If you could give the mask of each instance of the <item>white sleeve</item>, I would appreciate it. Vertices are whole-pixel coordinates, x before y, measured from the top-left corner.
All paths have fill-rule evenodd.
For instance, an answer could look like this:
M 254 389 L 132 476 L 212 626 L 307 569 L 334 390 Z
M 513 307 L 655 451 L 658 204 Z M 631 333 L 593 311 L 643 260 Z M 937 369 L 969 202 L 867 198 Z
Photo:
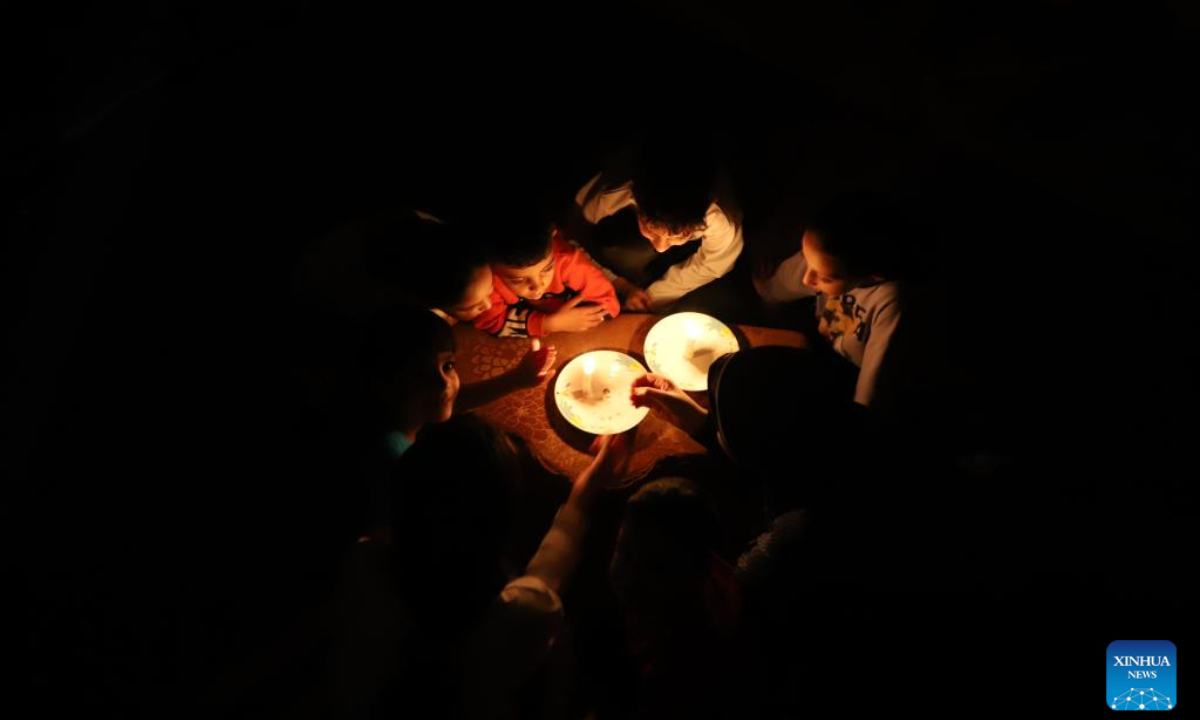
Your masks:
M 710 208 L 706 216 L 707 226 L 701 247 L 684 261 L 669 268 L 661 279 L 651 284 L 647 289 L 656 306 L 671 302 L 702 286 L 727 274 L 733 267 L 743 248 L 742 229 L 731 222 L 715 203 Z
M 802 252 L 798 252 L 782 262 L 773 275 L 758 287 L 760 298 L 767 303 L 780 303 L 817 295 L 817 290 L 804 284 L 803 279 L 808 268 Z
M 879 385 L 881 369 L 888 357 L 892 344 L 892 340 L 900 319 L 899 303 L 894 299 L 875 310 L 871 322 L 870 333 L 864 348 L 863 356 L 855 391 L 854 402 L 869 407 L 880 399 Z M 896 388 L 884 388 L 885 392 Z
M 582 216 L 590 223 L 594 224 L 626 207 L 634 204 L 629 183 L 610 191 L 595 193 L 596 186 L 602 175 L 597 174 L 576 194 L 575 201 L 580 208 Z M 616 282 L 618 275 L 608 268 L 589 253 L 576 240 L 569 240 L 571 244 L 579 248 L 583 253 L 604 275 L 611 282 Z
M 597 173 L 577 194 L 574 200 L 579 207 L 584 218 L 590 223 L 595 224 L 604 218 L 612 215 L 621 210 L 634 204 L 631 183 L 626 183 L 618 187 L 597 192 L 596 186 L 602 175 Z
M 464 700 L 468 718 L 501 720 L 515 716 L 520 690 L 536 673 L 548 654 L 563 626 L 564 614 L 560 596 L 537 578 L 524 575 L 509 583 L 491 604 L 466 646 Z

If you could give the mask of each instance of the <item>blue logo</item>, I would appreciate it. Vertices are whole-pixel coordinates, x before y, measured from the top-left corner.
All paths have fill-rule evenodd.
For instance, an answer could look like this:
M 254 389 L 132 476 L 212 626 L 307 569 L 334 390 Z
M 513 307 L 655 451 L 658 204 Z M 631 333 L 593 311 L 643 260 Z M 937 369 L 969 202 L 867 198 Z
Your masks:
M 1173 710 L 1177 703 L 1176 646 L 1169 641 L 1139 641 L 1118 640 L 1109 644 L 1107 651 L 1106 670 L 1107 704 L 1111 710 Z

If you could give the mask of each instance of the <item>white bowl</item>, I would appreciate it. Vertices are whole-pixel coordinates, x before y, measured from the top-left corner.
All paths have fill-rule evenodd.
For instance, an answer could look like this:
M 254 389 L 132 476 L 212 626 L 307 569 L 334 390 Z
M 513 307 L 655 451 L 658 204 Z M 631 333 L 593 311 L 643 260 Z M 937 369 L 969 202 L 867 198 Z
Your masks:
M 586 432 L 596 434 L 614 434 L 626 431 L 641 422 L 649 412 L 649 408 L 635 408 L 630 401 L 632 382 L 646 372 L 644 367 L 635 359 L 620 352 L 601 350 L 581 354 L 562 367 L 557 373 L 554 392 L 556 405 L 564 417 L 574 426 Z M 585 365 L 590 359 L 594 366 L 594 393 L 589 393 Z
M 667 316 L 653 326 L 647 335 L 644 345 L 644 354 L 652 372 L 666 376 L 682 389 L 688 391 L 707 391 L 708 369 L 714 360 L 727 353 L 737 352 L 739 348 L 737 340 L 730 328 L 711 316 L 693 312 L 682 312 Z M 693 353 L 689 356 L 687 351 L 689 326 L 694 333 Z

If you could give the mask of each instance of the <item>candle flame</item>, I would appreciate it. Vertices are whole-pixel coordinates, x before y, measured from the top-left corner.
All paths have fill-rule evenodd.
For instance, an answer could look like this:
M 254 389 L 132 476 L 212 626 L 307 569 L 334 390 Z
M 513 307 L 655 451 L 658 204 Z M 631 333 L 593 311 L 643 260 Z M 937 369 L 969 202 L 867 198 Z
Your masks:
M 594 358 L 588 357 L 584 359 L 583 367 L 585 374 L 592 375 L 595 369 L 595 362 Z
M 701 332 L 701 328 L 693 322 L 689 321 L 685 325 L 685 332 L 688 338 L 694 340 L 700 336 Z

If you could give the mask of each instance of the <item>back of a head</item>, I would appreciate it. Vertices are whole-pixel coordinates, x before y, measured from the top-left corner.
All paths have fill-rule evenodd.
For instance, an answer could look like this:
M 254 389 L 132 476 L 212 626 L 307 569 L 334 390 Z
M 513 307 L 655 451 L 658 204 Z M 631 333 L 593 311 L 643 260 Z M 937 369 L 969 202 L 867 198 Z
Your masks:
M 458 613 L 461 626 L 469 623 L 469 618 L 481 610 L 502 587 L 507 576 L 504 561 L 511 508 L 520 472 L 517 446 L 504 432 L 468 413 L 422 430 L 415 445 L 398 460 L 392 469 L 393 535 L 394 566 L 402 584 L 410 579 L 438 588 L 432 598 L 420 593 L 412 596 L 416 611 L 422 616 L 453 617 Z
M 555 224 L 552 213 L 547 202 L 537 197 L 514 207 L 481 210 L 483 216 L 471 224 L 480 227 L 479 235 L 486 237 L 490 253 L 495 262 L 514 268 L 527 267 L 540 261 L 550 252 Z
M 370 275 L 388 287 L 394 288 L 414 303 L 431 308 L 448 308 L 460 300 L 475 270 L 489 263 L 490 259 L 483 242 L 462 223 L 445 221 L 424 213 L 405 209 L 381 213 L 367 222 L 362 230 L 364 262 Z
M 446 422 L 428 426 L 420 433 L 418 442 L 398 461 L 395 470 L 397 517 L 406 519 L 405 527 L 398 529 L 401 535 L 424 524 L 429 525 L 431 513 L 454 507 L 456 516 L 478 520 L 470 524 L 470 532 L 503 533 L 507 526 L 506 509 L 519 477 L 520 465 L 517 445 L 504 431 L 472 414 L 456 415 Z
M 665 227 L 672 232 L 685 232 L 703 224 L 708 209 L 714 199 L 717 167 L 711 146 L 702 142 L 692 142 L 659 135 L 649 139 L 635 162 L 632 175 L 632 190 L 639 214 L 652 223 Z
M 382 308 L 372 314 L 362 329 L 359 353 L 362 381 L 358 391 L 364 417 L 371 423 L 387 422 L 397 402 L 415 396 L 436 367 L 436 360 L 441 353 L 456 351 L 456 339 L 453 331 L 447 323 L 428 309 L 414 304 Z
M 679 478 L 666 478 L 651 482 L 637 491 L 627 502 L 622 527 L 624 550 L 632 556 L 617 571 L 634 577 L 625 578 L 632 586 L 653 584 L 668 592 L 674 591 L 687 592 L 700 584 L 706 576 L 710 556 L 717 546 L 719 532 L 716 514 L 710 500 L 693 482 Z
M 862 407 L 853 403 L 843 361 L 826 353 L 792 347 L 768 346 L 752 348 L 719 359 L 709 371 L 710 405 L 716 417 L 722 443 L 742 471 L 762 481 L 767 488 L 770 501 L 777 511 L 796 507 L 820 496 L 839 472 L 843 471 L 850 456 L 862 461 L 871 444 L 864 434 Z
M 890 279 L 902 274 L 907 268 L 905 258 L 909 255 L 916 240 L 913 222 L 896 202 L 880 194 L 862 191 L 839 196 L 821 207 L 808 224 L 807 228 L 819 237 L 822 251 L 836 259 L 848 274 L 858 277 L 877 275 Z
M 362 351 L 364 367 L 372 380 L 388 380 L 398 371 L 412 367 L 443 352 L 455 352 L 457 348 L 454 332 L 446 322 L 425 307 L 411 304 L 380 309 L 371 315 L 366 324 Z

